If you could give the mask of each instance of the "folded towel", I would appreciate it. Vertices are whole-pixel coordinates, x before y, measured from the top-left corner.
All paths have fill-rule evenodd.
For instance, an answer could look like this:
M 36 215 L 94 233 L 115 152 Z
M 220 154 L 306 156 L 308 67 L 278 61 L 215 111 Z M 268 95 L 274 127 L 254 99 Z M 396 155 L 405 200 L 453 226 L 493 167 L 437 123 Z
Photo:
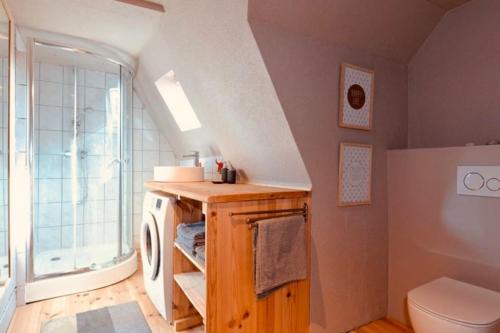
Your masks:
M 187 242 L 204 242 L 205 240 L 205 233 L 198 234 L 197 236 L 193 238 L 194 237 L 187 237 L 183 235 L 185 234 L 179 233 L 177 234 L 177 238 L 181 238 L 185 240 Z
M 201 246 L 205 244 L 205 239 L 204 234 L 202 238 L 197 238 L 193 239 L 187 238 L 182 235 L 178 235 L 176 239 L 177 240 L 186 244 L 187 244 L 194 249 L 197 246 Z
M 187 252 L 195 256 L 195 248 L 201 246 L 205 246 L 205 224 L 203 220 L 199 222 L 191 223 L 182 223 L 177 226 L 177 233 L 176 242 Z
M 185 238 L 190 239 L 197 239 L 204 238 L 205 230 L 205 225 L 204 221 L 200 221 L 202 222 L 190 223 L 182 223 L 177 226 L 177 235 L 181 235 Z
M 204 245 L 202 246 L 197 246 L 195 249 L 195 257 L 201 261 L 205 261 L 205 247 Z
M 176 243 L 185 251 L 190 254 L 195 255 L 194 246 L 193 248 L 192 244 L 186 243 L 181 240 L 177 239 L 176 238 Z
M 303 216 L 289 216 L 262 220 L 258 221 L 254 233 L 254 272 L 255 292 L 259 298 L 265 297 L 276 289 L 289 282 L 307 278 L 307 263 L 306 250 L 305 221 Z
M 193 237 L 190 235 L 185 235 L 184 233 L 180 232 L 181 233 L 177 233 L 177 237 L 181 237 L 186 240 L 193 241 L 195 241 L 204 240 L 205 236 L 205 234 L 204 232 L 196 234 L 197 235 Z
M 195 254 L 195 247 L 205 245 L 205 224 L 202 220 L 201 222 L 191 223 L 182 223 L 177 226 L 177 234 L 176 241 L 183 249 L 189 253 Z

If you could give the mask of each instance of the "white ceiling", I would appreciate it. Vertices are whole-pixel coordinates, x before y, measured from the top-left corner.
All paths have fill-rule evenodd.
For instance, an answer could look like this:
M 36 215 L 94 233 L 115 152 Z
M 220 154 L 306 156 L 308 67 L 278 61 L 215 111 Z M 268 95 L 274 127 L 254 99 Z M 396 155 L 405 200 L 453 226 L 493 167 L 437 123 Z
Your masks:
M 425 39 L 447 11 L 463 4 L 471 0 L 333 0 L 328 1 L 300 0 L 248 0 L 249 18 L 268 21 L 297 32 L 302 32 L 316 38 L 337 42 L 357 48 L 363 49 L 407 64 Z M 136 56 L 159 28 L 161 22 L 169 12 L 166 0 L 153 0 L 165 6 L 166 14 L 129 5 L 112 0 L 7 0 L 18 25 L 70 35 L 102 42 L 118 48 Z
M 109 73 L 120 74 L 120 66 L 107 60 L 103 57 L 93 56 L 86 54 L 77 52 L 73 52 L 58 48 L 44 46 L 42 45 L 36 45 L 33 56 L 35 62 L 45 63 L 66 66 L 76 66 L 80 68 L 91 69 Z
M 163 13 L 158 12 L 110 0 L 7 0 L 9 6 L 18 25 L 43 30 L 60 33 L 93 40 L 105 43 L 123 50 L 134 56 L 138 55 L 140 51 L 154 33 L 158 30 Z M 160 3 L 165 4 L 165 0 L 156 0 Z
M 328 1 L 306 0 L 248 0 L 249 18 L 271 22 L 298 33 L 302 32 L 315 38 L 341 43 L 402 62 L 407 63 L 436 25 L 447 11 L 463 4 L 470 0 L 332 0 Z M 7 0 L 18 25 L 85 38 L 105 43 L 123 50 L 134 56 L 138 55 L 145 45 L 159 29 L 162 19 L 169 15 L 168 0 L 153 0 L 165 6 L 166 14 L 129 5 L 112 0 Z

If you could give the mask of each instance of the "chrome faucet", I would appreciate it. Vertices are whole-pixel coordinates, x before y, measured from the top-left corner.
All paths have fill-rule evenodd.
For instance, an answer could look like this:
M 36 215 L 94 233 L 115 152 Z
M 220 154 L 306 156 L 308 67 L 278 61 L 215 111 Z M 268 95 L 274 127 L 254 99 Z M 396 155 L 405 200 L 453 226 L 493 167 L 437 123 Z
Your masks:
M 192 154 L 187 155 L 183 155 L 183 159 L 184 158 L 192 157 L 194 161 L 194 166 L 196 167 L 200 166 L 199 157 L 199 151 L 192 151 Z

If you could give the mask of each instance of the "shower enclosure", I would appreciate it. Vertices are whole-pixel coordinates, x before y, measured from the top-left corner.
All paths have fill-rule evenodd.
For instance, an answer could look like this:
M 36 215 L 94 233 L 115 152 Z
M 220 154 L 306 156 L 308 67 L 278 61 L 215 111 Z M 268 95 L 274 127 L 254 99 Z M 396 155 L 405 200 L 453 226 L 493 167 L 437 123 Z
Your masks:
M 108 270 L 125 262 L 135 254 L 132 242 L 132 207 L 131 203 L 132 187 L 132 73 L 127 67 L 111 59 L 80 49 L 34 40 L 30 40 L 32 46 L 28 58 L 28 77 L 31 88 L 29 115 L 30 120 L 28 140 L 30 147 L 33 199 L 31 234 L 29 237 L 28 284 L 59 278 Z M 96 288 L 100 285 L 93 285 L 83 289 Z M 33 299 L 47 297 L 40 296 L 27 297 Z M 61 290 L 52 295 L 61 294 Z M 103 280 L 110 281 L 108 276 Z

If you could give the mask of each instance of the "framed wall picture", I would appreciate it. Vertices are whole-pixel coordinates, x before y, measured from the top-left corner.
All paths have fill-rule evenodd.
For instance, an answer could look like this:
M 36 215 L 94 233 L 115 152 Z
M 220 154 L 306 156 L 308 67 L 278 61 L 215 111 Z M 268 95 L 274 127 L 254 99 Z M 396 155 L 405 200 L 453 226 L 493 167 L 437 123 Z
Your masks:
M 375 88 L 375 82 L 374 80 L 375 74 L 373 70 L 366 69 L 342 62 L 340 75 L 339 110 L 339 126 L 341 127 L 365 130 L 371 130 L 372 126 L 374 92 Z
M 353 143 L 340 143 L 339 170 L 338 195 L 338 206 L 351 206 L 371 204 L 372 153 L 372 145 Z

